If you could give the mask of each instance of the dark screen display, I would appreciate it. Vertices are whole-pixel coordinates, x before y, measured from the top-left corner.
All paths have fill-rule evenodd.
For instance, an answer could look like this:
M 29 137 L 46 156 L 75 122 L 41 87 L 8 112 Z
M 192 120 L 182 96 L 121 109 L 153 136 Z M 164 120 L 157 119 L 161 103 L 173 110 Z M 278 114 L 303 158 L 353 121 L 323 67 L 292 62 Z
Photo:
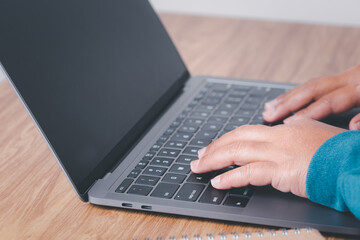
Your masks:
M 148 124 L 180 88 L 187 75 L 187 71 L 170 39 L 147 1 L 143 0 L 60 0 L 53 1 L 45 0 L 0 0 L 0 60 L 10 77 L 80 194 L 84 194 L 96 178 L 104 174 L 134 142 Z

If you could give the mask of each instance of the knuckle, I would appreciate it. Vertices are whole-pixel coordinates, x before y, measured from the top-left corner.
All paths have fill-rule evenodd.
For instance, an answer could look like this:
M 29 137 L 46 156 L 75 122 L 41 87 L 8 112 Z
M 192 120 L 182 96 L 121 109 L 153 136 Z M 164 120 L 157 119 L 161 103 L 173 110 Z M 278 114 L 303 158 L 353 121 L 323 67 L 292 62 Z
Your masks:
M 243 174 L 245 178 L 246 178 L 251 182 L 252 177 L 253 173 L 252 172 L 252 167 L 251 169 L 250 165 L 246 165 L 242 167 L 243 169 Z
M 238 154 L 241 148 L 241 144 L 242 146 L 241 142 L 237 142 L 233 143 L 227 146 L 225 152 L 226 150 L 227 155 L 233 156 Z
M 303 93 L 311 95 L 314 95 L 316 89 L 316 85 L 317 81 L 312 83 L 306 84 L 304 86 Z
M 328 96 L 325 96 L 320 99 L 319 100 L 319 104 L 326 108 L 330 109 L 332 113 L 334 111 L 332 98 Z

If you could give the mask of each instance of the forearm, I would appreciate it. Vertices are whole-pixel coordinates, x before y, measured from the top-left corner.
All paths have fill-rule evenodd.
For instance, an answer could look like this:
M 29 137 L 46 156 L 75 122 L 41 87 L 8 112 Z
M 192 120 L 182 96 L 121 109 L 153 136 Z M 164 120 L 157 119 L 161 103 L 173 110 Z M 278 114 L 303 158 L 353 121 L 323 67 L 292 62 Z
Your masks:
M 341 211 L 351 211 L 360 220 L 360 131 L 347 131 L 334 136 L 325 142 L 316 152 L 309 166 L 306 183 L 306 191 L 310 200 L 335 209 Z

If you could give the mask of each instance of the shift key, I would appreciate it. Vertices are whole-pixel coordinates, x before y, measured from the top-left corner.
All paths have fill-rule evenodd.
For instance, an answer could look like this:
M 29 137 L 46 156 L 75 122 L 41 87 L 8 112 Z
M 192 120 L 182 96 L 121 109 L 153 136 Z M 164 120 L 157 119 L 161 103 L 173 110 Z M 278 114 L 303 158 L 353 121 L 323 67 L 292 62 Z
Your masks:
M 175 198 L 177 200 L 188 201 L 192 201 L 192 202 L 196 201 L 199 196 L 203 190 L 205 186 L 203 185 L 197 184 L 185 183 L 178 193 Z

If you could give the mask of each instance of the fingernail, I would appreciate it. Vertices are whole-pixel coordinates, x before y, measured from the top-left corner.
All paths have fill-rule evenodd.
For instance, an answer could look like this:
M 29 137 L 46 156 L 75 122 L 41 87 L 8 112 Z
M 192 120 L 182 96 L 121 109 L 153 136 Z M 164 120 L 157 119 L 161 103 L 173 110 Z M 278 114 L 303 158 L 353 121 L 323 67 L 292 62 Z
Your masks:
M 359 130 L 360 130 L 360 121 L 356 122 L 356 129 Z
M 273 100 L 266 102 L 264 108 L 265 106 L 265 109 L 275 108 L 278 102 L 278 100 L 277 99 L 273 99 Z
M 198 151 L 198 156 L 200 159 L 203 155 L 204 156 L 206 149 L 206 147 L 203 148 L 199 150 Z
M 190 163 L 192 169 L 193 168 L 197 168 L 198 164 L 199 164 L 199 160 L 195 160 Z
M 211 183 L 213 187 L 215 187 L 219 185 L 220 181 L 220 176 L 218 176 L 216 177 L 212 179 L 211 178 Z
M 263 112 L 263 116 L 266 117 L 270 117 L 274 114 L 276 109 L 275 106 L 269 105 L 271 106 L 266 106 L 266 103 L 265 106 L 265 111 Z

